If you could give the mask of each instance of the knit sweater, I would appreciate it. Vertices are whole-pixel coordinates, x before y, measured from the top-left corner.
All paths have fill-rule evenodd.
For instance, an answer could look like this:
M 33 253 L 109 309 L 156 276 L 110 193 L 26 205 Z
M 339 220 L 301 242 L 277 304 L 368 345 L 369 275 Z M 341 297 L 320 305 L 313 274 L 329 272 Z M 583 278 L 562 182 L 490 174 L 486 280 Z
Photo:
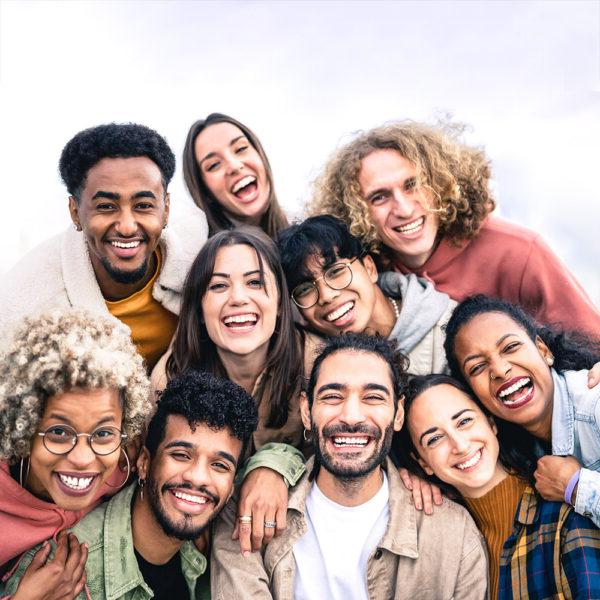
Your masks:
M 600 340 L 600 312 L 574 277 L 538 234 L 525 228 L 502 219 L 491 216 L 486 220 L 475 238 L 463 242 L 457 247 L 444 237 L 434 252 L 421 268 L 412 271 L 400 263 L 394 265 L 395 269 L 403 273 L 413 273 L 434 282 L 437 290 L 445 292 L 452 298 L 460 302 L 470 295 L 480 293 L 499 298 L 520 305 L 541 322 L 569 330 L 582 331 Z

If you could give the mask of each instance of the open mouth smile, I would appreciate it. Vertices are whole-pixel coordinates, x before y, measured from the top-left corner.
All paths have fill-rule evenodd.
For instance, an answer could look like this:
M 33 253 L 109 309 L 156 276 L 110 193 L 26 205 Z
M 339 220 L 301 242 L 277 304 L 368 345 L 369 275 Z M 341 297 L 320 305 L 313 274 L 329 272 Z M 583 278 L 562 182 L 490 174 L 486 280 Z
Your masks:
M 355 303 L 354 301 L 350 301 L 343 304 L 339 307 L 325 315 L 325 320 L 334 325 L 339 327 L 345 325 L 351 321 L 354 316 L 352 310 L 354 309 Z
M 237 332 L 243 332 L 252 330 L 256 325 L 258 323 L 259 317 L 256 313 L 243 313 L 245 314 L 230 315 L 223 318 L 222 322 L 229 330 Z
M 421 231 L 424 225 L 425 220 L 425 216 L 422 217 L 400 226 L 394 227 L 393 230 L 398 233 L 405 235 L 410 235 L 415 234 Z
M 243 202 L 253 202 L 258 196 L 258 189 L 257 178 L 252 175 L 248 175 L 237 181 L 232 187 L 230 192 Z
M 126 259 L 131 258 L 137 255 L 139 248 L 143 245 L 144 240 L 138 238 L 130 240 L 108 240 L 107 243 L 110 247 L 113 254 L 122 259 Z
M 214 500 L 205 494 L 192 493 L 183 489 L 172 488 L 172 489 L 167 490 L 173 499 L 176 507 L 183 512 L 188 514 L 193 513 L 198 514 L 203 512 L 210 506 L 214 504 Z
M 529 402 L 534 397 L 534 385 L 531 377 L 514 377 L 498 389 L 496 393 L 496 397 L 505 407 L 512 409 L 519 408 Z
M 56 472 L 56 475 L 59 488 L 66 494 L 75 496 L 87 494 L 92 488 L 94 483 L 98 476 L 98 474 L 88 473 L 72 473 Z
M 470 458 L 466 460 L 461 463 L 454 465 L 454 467 L 462 471 L 470 470 L 477 466 L 481 460 L 483 449 L 480 449 L 474 453 Z

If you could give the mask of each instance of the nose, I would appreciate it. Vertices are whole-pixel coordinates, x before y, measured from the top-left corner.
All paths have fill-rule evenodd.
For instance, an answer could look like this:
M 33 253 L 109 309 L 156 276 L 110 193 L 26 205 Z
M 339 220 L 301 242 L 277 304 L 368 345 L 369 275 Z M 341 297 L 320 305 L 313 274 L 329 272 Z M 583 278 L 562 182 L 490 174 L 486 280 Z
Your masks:
M 134 237 L 138 231 L 137 217 L 132 210 L 127 208 L 120 211 L 119 218 L 115 228 L 118 234 L 124 237 Z
M 467 438 L 458 431 L 455 431 L 448 434 L 451 444 L 453 453 L 459 455 L 463 455 L 467 453 L 470 447 L 470 444 Z
M 199 458 L 190 462 L 187 469 L 182 474 L 183 481 L 190 484 L 194 487 L 198 488 L 202 486 L 208 486 L 210 482 L 210 477 L 208 463 L 207 461 Z
M 510 362 L 501 357 L 496 358 L 491 360 L 489 367 L 490 379 L 505 379 L 511 370 L 511 366 Z
M 229 297 L 229 303 L 233 305 L 242 305 L 248 303 L 248 294 L 245 285 L 241 283 L 233 282 L 230 288 Z
M 330 303 L 339 296 L 341 290 L 336 290 L 327 285 L 322 278 L 315 282 L 317 287 L 319 298 L 317 303 L 321 306 Z
M 73 448 L 68 454 L 68 460 L 78 469 L 82 470 L 90 465 L 96 458 L 96 456 L 91 448 L 91 447 L 86 436 L 81 436 L 77 438 L 77 442 Z
M 365 417 L 360 400 L 357 396 L 349 396 L 343 403 L 341 412 L 339 418 L 339 420 L 348 425 L 355 425 L 365 421 Z
M 413 198 L 409 197 L 400 189 L 395 189 L 393 193 L 393 210 L 394 216 L 404 219 L 410 218 L 413 215 L 416 202 Z
M 242 170 L 244 166 L 242 161 L 236 154 L 231 154 L 227 159 L 227 170 L 228 174 L 234 174 Z

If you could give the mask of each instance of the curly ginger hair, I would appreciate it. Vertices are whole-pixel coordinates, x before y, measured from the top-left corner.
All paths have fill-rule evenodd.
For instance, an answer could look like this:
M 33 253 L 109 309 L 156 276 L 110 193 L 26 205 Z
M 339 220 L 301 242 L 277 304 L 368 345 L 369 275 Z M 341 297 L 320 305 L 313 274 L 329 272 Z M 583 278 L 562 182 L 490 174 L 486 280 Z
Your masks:
M 412 121 L 400 121 L 387 124 L 359 134 L 350 142 L 333 153 L 315 184 L 314 196 L 308 207 L 308 215 L 329 214 L 336 216 L 345 222 L 353 235 L 360 237 L 365 245 L 376 254 L 387 254 L 376 228 L 370 219 L 367 205 L 362 195 L 358 180 L 362 159 L 377 150 L 391 149 L 397 151 L 416 166 L 418 186 L 430 193 L 434 204 L 428 208 L 438 215 L 441 234 L 455 244 L 475 237 L 487 215 L 497 207 L 490 190 L 491 169 L 489 161 L 482 149 L 466 146 L 459 139 L 464 127 L 448 124 L 435 127 Z
M 48 398 L 76 388 L 89 389 L 118 388 L 123 411 L 122 431 L 131 439 L 141 434 L 152 411 L 149 392 L 150 386 L 144 367 L 142 357 L 138 354 L 127 330 L 114 319 L 91 314 L 78 309 L 68 309 L 25 319 L 15 334 L 10 348 L 0 361 L 0 459 L 13 463 L 29 455 L 33 438 L 43 414 Z

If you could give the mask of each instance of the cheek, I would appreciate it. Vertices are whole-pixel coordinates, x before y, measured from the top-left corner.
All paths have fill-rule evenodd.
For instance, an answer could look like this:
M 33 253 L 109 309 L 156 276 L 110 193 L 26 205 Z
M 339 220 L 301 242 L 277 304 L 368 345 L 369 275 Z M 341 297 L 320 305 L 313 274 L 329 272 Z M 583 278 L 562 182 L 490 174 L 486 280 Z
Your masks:
M 30 455 L 30 464 L 29 469 L 31 474 L 40 481 L 50 477 L 53 466 L 61 457 L 56 456 L 47 451 L 43 445 L 40 438 L 36 436 L 35 440 L 33 443 Z

